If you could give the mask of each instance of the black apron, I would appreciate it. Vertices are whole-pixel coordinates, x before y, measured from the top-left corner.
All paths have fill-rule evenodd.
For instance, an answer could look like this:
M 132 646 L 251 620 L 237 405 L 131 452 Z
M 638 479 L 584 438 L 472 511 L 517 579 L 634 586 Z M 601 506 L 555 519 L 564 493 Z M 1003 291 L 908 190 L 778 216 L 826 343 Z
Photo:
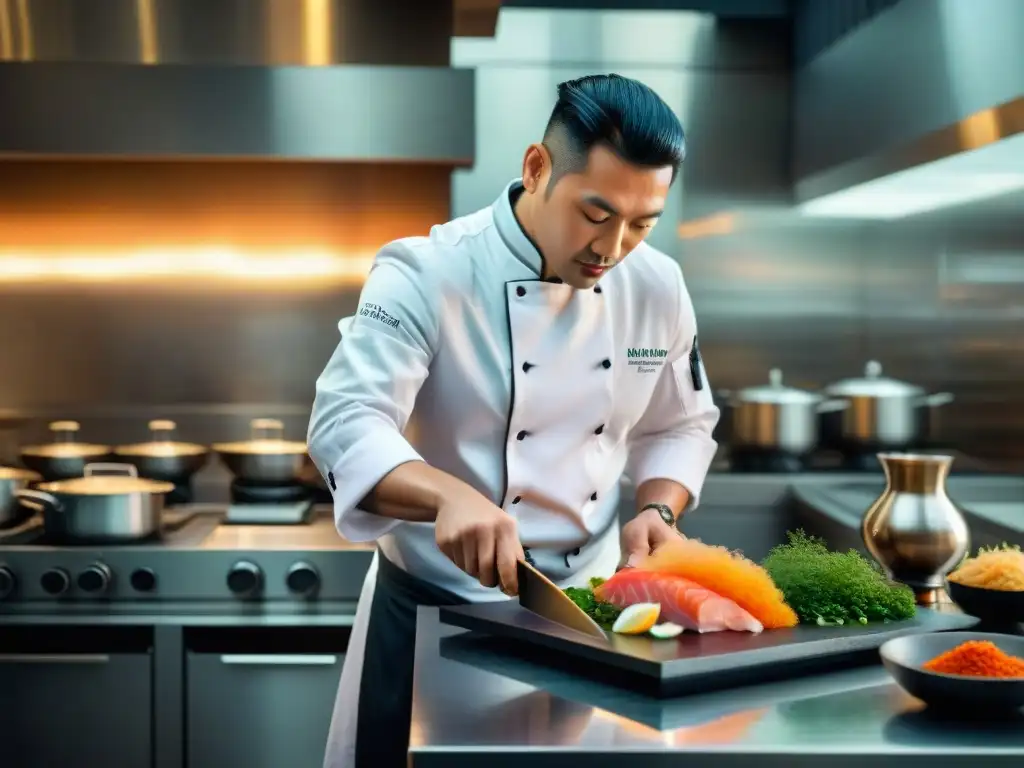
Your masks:
M 355 768 L 405 768 L 407 764 L 411 715 L 417 611 L 418 606 L 436 606 L 466 604 L 465 600 L 445 590 L 412 576 L 391 562 L 378 550 L 378 569 L 368 625 L 361 676 L 356 729 Z

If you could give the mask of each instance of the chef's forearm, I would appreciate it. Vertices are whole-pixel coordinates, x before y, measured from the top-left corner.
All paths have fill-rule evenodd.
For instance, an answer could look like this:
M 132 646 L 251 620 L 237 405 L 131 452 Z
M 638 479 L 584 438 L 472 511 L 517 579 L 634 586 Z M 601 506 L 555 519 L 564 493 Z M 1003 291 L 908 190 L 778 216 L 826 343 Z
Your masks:
M 636 497 L 636 507 L 638 511 L 650 504 L 663 504 L 670 507 L 677 520 L 688 505 L 690 498 L 690 493 L 684 486 L 675 481 L 662 478 L 653 478 L 644 482 L 637 488 Z
M 410 461 L 400 465 L 387 474 L 361 502 L 359 508 L 385 517 L 414 522 L 433 522 L 444 499 L 457 492 L 469 489 L 468 485 L 454 477 L 421 461 Z

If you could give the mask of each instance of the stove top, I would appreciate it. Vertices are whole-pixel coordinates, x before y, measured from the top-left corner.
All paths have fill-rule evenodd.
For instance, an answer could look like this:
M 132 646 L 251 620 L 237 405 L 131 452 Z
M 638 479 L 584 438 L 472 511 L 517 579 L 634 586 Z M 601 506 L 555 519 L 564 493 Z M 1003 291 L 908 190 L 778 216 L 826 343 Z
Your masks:
M 164 533 L 160 539 L 108 545 L 65 545 L 49 541 L 38 515 L 17 526 L 0 532 L 0 614 L 17 605 L 76 606 L 131 602 L 157 603 L 207 601 L 356 600 L 374 547 L 347 542 L 336 531 L 330 506 L 308 506 L 303 518 L 293 524 L 249 524 L 231 520 L 231 510 L 245 505 L 211 505 L 191 504 L 168 509 L 164 517 Z

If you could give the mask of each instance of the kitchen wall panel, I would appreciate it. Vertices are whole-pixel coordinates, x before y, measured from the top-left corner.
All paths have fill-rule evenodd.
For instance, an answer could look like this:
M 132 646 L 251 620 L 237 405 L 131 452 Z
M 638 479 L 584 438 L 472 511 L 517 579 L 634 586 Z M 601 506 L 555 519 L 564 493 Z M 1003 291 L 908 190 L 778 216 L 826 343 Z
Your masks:
M 871 19 L 895 5 L 902 0 L 829 0 L 825 3 L 818 0 L 792 0 L 791 5 L 794 35 L 794 48 L 793 53 L 794 65 L 798 68 L 805 66 L 818 55 Z
M 998 216 L 976 206 L 896 223 L 807 222 L 787 210 L 789 95 L 785 42 L 771 38 L 739 46 L 730 26 L 692 15 L 557 12 L 507 8 L 501 15 L 497 40 L 457 40 L 451 64 L 477 67 L 477 165 L 451 175 L 441 168 L 285 164 L 148 166 L 0 165 L 0 252 L 16 244 L 46 254 L 92 240 L 144 242 L 155 233 L 183 244 L 213 236 L 233 237 L 246 248 L 323 242 L 339 252 L 369 250 L 394 236 L 426 232 L 432 223 L 488 205 L 519 169 L 524 147 L 540 135 L 560 79 L 600 70 L 641 76 L 685 118 L 691 155 L 665 218 L 652 235 L 653 243 L 681 261 L 697 309 L 706 364 L 715 386 L 730 389 L 765 382 L 769 367 L 781 366 L 789 383 L 811 388 L 861 372 L 867 359 L 880 359 L 887 374 L 956 394 L 942 421 L 943 436 L 977 455 L 1024 458 L 1024 334 L 1024 235 L 1019 228 L 1024 199 L 1001 206 Z M 43 437 L 46 418 L 79 417 L 85 438 L 116 441 L 141 438 L 144 419 L 162 414 L 176 419 L 188 438 L 202 441 L 244 436 L 247 417 L 282 416 L 292 436 L 303 435 L 315 379 L 337 341 L 336 322 L 355 307 L 358 287 L 330 282 L 259 284 L 223 279 L 191 284 L 0 284 L 0 416 L 32 417 L 7 433 L 7 456 L 17 441 Z M 717 213 L 727 216 L 723 234 L 681 238 L 678 227 Z

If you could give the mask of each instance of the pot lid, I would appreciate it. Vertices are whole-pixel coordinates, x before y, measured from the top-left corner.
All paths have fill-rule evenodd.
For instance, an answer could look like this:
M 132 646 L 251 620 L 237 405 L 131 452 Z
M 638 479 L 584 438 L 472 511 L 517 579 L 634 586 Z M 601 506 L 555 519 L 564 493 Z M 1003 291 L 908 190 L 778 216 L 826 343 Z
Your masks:
M 56 421 L 49 424 L 49 429 L 54 435 L 54 442 L 48 444 L 24 446 L 19 450 L 21 454 L 35 457 L 55 459 L 62 458 L 91 458 L 105 456 L 111 453 L 111 446 L 76 442 L 75 439 L 80 428 L 79 423 L 74 421 Z
M 826 390 L 830 395 L 845 396 L 891 397 L 921 396 L 924 392 L 923 388 L 895 379 L 884 377 L 882 373 L 882 365 L 877 361 L 869 361 L 865 366 L 864 378 L 845 379 L 828 386 Z
M 21 480 L 33 482 L 41 479 L 40 475 L 30 470 L 13 467 L 0 466 L 0 480 Z
M 171 439 L 177 426 L 173 420 L 150 420 L 148 427 L 152 435 L 152 440 L 148 442 L 119 446 L 114 449 L 115 453 L 122 456 L 164 458 L 184 456 L 199 456 L 207 453 L 208 449 L 204 446 L 198 444 L 183 442 L 177 442 Z
M 242 441 L 213 444 L 213 449 L 219 453 L 226 454 L 274 455 L 287 454 L 303 454 L 307 452 L 307 443 L 300 441 L 292 441 L 283 439 L 283 424 L 280 420 L 261 418 L 252 420 L 251 424 L 252 438 L 247 441 Z
M 739 391 L 737 397 L 742 402 L 774 404 L 814 404 L 821 401 L 822 397 L 815 393 L 784 385 L 782 371 L 776 367 L 769 371 L 769 384 L 745 389 Z
M 39 484 L 38 489 L 47 492 L 69 495 L 94 496 L 120 495 L 134 493 L 168 493 L 174 489 L 174 484 L 125 475 L 93 475 Z
M 226 443 L 219 443 L 212 446 L 215 451 L 226 454 L 257 454 L 261 455 L 298 454 L 307 453 L 307 444 L 303 442 L 274 439 L 264 439 Z

